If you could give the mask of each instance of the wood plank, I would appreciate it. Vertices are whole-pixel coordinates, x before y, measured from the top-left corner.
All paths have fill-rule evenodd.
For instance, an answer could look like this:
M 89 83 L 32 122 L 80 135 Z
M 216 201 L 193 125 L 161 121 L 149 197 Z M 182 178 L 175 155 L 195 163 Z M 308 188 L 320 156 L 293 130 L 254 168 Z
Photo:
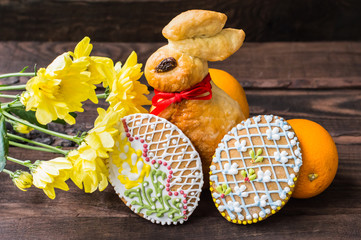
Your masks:
M 225 61 L 210 63 L 210 67 L 222 69 L 230 73 L 247 89 L 261 88 L 266 89 L 320 89 L 361 88 L 361 42 L 345 42 L 283 43 L 247 43 L 235 54 Z M 0 73 L 20 71 L 24 66 L 30 66 L 30 71 L 36 63 L 38 67 L 46 67 L 57 56 L 67 51 L 73 50 L 76 43 L 72 42 L 60 43 L 38 42 L 0 42 Z M 137 52 L 141 63 L 145 64 L 148 57 L 165 43 L 110 43 L 94 42 L 93 55 L 106 56 L 111 58 L 115 61 L 124 61 L 133 49 Z M 17 79 L 8 79 L 10 84 Z M 144 76 L 141 81 L 146 83 Z M 24 77 L 21 82 L 27 81 Z M 4 79 L 1 83 L 7 83 Z
M 325 2 L 306 0 L 289 1 L 285 0 L 262 1 L 246 0 L 212 1 L 200 0 L 196 1 L 188 0 L 158 0 L 154 1 L 140 0 L 87 0 L 77 1 L 73 0 L 51 1 L 32 0 L 28 1 L 12 0 L 0 0 L 0 29 L 2 29 L 0 40 L 65 41 L 77 41 L 85 34 L 99 41 L 110 41 L 147 42 L 162 41 L 161 29 L 174 17 L 181 12 L 191 9 L 208 9 L 226 13 L 228 17 L 227 27 L 244 28 L 247 35 L 247 41 L 323 41 L 346 40 L 361 40 L 359 14 L 361 10 L 361 2 L 354 0 L 333 0 Z

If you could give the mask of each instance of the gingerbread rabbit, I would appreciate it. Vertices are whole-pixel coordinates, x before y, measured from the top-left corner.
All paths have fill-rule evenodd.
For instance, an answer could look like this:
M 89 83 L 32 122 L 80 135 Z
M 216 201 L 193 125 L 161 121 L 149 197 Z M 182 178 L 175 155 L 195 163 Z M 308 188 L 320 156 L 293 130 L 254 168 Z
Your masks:
M 152 113 L 164 118 L 178 126 L 190 139 L 199 153 L 202 160 L 203 170 L 207 178 L 212 157 L 219 142 L 230 129 L 243 120 L 245 116 L 237 102 L 230 97 L 213 83 L 208 72 L 208 61 L 221 61 L 227 58 L 239 49 L 244 41 L 245 35 L 243 30 L 227 28 L 223 29 L 227 18 L 225 14 L 211 11 L 199 10 L 190 10 L 175 17 L 163 30 L 163 36 L 168 39 L 168 45 L 163 46 L 150 56 L 145 67 L 145 75 L 148 82 L 155 90 L 153 101 Z

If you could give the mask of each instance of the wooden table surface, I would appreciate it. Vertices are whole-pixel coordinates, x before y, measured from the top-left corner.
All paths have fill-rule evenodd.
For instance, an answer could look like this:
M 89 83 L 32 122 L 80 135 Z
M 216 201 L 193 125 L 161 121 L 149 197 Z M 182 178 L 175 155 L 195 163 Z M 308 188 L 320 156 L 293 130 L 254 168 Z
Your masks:
M 177 226 L 159 226 L 139 217 L 123 204 L 110 186 L 102 192 L 86 194 L 69 182 L 69 192 L 56 191 L 57 196 L 55 200 L 48 199 L 41 190 L 32 188 L 26 192 L 19 191 L 5 174 L 0 174 L 0 239 L 200 239 L 349 239 L 361 237 L 361 58 L 361 42 L 347 42 L 275 43 L 247 43 L 234 55 L 225 61 L 210 64 L 211 67 L 223 69 L 235 76 L 245 88 L 250 107 L 251 116 L 259 114 L 275 114 L 287 119 L 298 118 L 305 118 L 318 122 L 328 130 L 336 143 L 339 154 L 339 169 L 331 186 L 322 194 L 310 199 L 291 199 L 280 212 L 262 222 L 246 226 L 232 224 L 223 219 L 213 204 L 209 190 L 203 191 L 199 205 L 189 220 L 185 224 Z M 40 68 L 48 65 L 57 55 L 74 48 L 75 43 L 63 42 L 44 43 L 40 42 L 0 42 L 0 73 L 14 72 L 37 63 Z M 95 43 L 93 54 L 124 61 L 133 48 L 138 54 L 140 62 L 144 62 L 163 43 Z M 95 117 L 96 106 L 89 104 L 84 113 L 79 114 L 76 128 L 89 130 Z M 49 159 L 55 155 L 11 148 L 10 155 L 22 159 Z M 8 169 L 15 170 L 15 164 L 8 164 Z M 5 83 L 17 82 L 17 79 L 8 79 Z M 107 106 L 102 102 L 100 106 Z

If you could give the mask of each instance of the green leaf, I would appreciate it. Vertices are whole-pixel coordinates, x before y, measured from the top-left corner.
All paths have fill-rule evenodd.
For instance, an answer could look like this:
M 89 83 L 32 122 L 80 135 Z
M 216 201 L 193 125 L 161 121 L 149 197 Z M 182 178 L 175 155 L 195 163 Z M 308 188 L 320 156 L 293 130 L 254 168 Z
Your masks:
M 242 170 L 241 173 L 242 176 L 245 177 L 247 176 L 247 174 L 245 170 Z
M 256 174 L 252 174 L 249 178 L 250 181 L 252 181 L 256 179 L 257 175 Z
M 20 73 L 24 73 L 28 68 L 28 66 L 24 67 L 20 72 Z
M 0 172 L 3 170 L 6 165 L 6 161 L 8 153 L 9 143 L 8 141 L 6 127 L 5 118 L 1 113 L 0 118 Z
M 254 161 L 257 162 L 262 162 L 264 158 L 265 157 L 259 157 Z
M 252 167 L 250 170 L 249 168 L 249 175 L 251 175 L 255 173 L 255 171 Z
M 26 112 L 25 107 L 21 107 L 17 108 L 13 108 L 9 109 L 11 113 L 15 114 L 16 115 L 22 119 L 28 121 L 28 122 L 36 125 L 43 128 L 47 129 L 47 126 L 39 123 L 36 118 L 35 113 L 34 111 L 27 111 Z

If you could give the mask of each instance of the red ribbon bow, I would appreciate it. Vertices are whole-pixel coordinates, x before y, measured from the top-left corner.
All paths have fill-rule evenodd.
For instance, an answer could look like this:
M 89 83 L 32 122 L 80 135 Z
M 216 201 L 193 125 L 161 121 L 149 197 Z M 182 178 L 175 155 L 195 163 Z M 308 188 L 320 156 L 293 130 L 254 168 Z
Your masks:
M 155 108 L 151 112 L 151 114 L 157 115 L 159 114 L 172 103 L 180 103 L 183 99 L 192 100 L 208 100 L 212 98 L 212 93 L 211 89 L 212 87 L 210 83 L 211 79 L 209 72 L 206 77 L 202 81 L 190 88 L 180 92 L 172 93 L 162 92 L 154 89 L 155 95 L 152 100 L 152 104 Z M 210 93 L 208 95 L 202 96 L 206 93 Z

